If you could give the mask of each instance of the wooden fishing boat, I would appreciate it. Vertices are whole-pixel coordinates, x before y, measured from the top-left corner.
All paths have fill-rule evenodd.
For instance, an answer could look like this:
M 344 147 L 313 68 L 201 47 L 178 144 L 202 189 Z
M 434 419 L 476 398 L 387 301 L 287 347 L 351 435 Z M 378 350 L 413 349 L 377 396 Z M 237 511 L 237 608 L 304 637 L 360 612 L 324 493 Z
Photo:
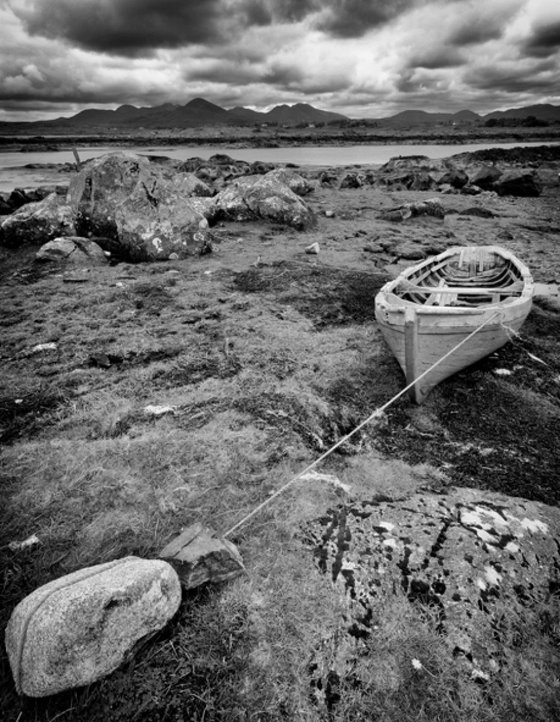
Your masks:
M 396 279 L 384 285 L 375 299 L 375 314 L 383 335 L 405 374 L 407 385 L 419 380 L 411 388 L 411 396 L 418 403 L 422 403 L 433 387 L 445 379 L 503 346 L 522 325 L 531 308 L 534 285 L 529 269 L 511 253 L 497 246 L 452 247 L 446 251 L 402 272 Z M 429 371 L 430 367 L 441 359 L 437 366 Z

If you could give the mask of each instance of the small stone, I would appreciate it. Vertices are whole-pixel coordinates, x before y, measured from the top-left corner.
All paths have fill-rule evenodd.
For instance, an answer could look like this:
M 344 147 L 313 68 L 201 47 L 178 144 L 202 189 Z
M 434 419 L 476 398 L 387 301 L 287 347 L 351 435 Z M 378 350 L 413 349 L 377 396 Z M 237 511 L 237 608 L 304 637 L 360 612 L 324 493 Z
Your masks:
M 26 539 L 22 541 L 15 541 L 9 542 L 8 546 L 11 551 L 20 551 L 27 548 L 34 546 L 40 543 L 40 540 L 35 533 Z
M 191 589 L 206 583 L 218 583 L 230 580 L 242 574 L 245 570 L 242 558 L 235 545 L 227 540 L 217 537 L 213 530 L 197 522 L 185 530 L 162 549 L 159 556 L 172 564 L 178 573 L 181 583 L 185 589 Z
M 312 244 L 305 248 L 305 252 L 306 254 L 315 255 L 319 254 L 320 249 L 319 245 L 320 244 L 316 242 Z
M 149 405 L 144 408 L 144 413 L 148 415 L 158 417 L 170 413 L 174 413 L 176 409 L 172 406 L 166 405 Z
M 48 351 L 55 351 L 57 348 L 57 344 L 53 342 L 48 343 L 44 343 L 34 346 L 31 350 L 32 354 L 45 352 Z
M 335 212 L 333 210 L 329 209 L 324 212 L 325 217 L 329 218 L 333 218 L 335 216 Z
M 384 248 L 378 243 L 367 243 L 363 248 L 364 251 L 370 253 L 382 253 L 384 252 Z

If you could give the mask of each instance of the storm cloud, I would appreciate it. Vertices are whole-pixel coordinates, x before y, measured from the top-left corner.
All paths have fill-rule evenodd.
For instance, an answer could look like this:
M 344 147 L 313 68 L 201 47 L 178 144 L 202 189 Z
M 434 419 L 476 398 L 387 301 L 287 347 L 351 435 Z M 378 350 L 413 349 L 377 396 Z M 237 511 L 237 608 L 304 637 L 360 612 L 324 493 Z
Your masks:
M 30 34 L 61 39 L 90 50 L 128 55 L 136 55 L 144 50 L 159 48 L 169 48 L 192 44 L 214 43 L 222 39 L 219 20 L 223 11 L 222 0 L 33 0 L 20 8 L 18 14 Z
M 421 0 L 393 0 L 389 3 L 385 0 L 332 0 L 323 4 L 324 12 L 323 16 L 317 23 L 317 27 L 327 33 L 336 37 L 345 38 L 361 37 L 372 29 L 383 25 L 418 4 Z
M 543 0 L 0 0 L 0 119 L 68 116 L 86 107 L 115 107 L 121 104 L 154 105 L 166 102 L 185 104 L 194 97 L 203 97 L 221 106 L 243 105 L 264 111 L 275 104 L 305 102 L 354 117 L 380 117 L 412 106 L 439 112 L 467 108 L 482 112 L 535 103 L 560 104 L 560 5 Z
M 547 57 L 557 53 L 560 49 L 560 19 L 559 21 L 536 28 L 525 46 L 526 52 L 530 55 L 538 57 Z

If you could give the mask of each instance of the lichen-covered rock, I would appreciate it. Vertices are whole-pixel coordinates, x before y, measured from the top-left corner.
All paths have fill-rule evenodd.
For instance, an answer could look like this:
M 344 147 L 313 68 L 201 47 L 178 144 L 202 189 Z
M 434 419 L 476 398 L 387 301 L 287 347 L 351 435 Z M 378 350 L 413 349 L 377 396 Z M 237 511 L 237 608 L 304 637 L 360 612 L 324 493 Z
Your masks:
M 90 161 L 69 185 L 68 199 L 75 213 L 78 232 L 82 235 L 108 239 L 103 248 L 119 256 L 137 261 L 165 260 L 170 257 L 179 258 L 207 252 L 211 249 L 211 236 L 206 220 L 191 201 L 192 195 L 209 195 L 212 191 L 190 173 L 174 172 L 150 162 L 144 157 L 128 152 L 114 152 Z
M 253 220 L 256 216 L 255 212 L 247 202 L 246 195 L 258 179 L 253 176 L 246 176 L 235 180 L 231 182 L 213 198 L 210 206 L 207 211 L 211 220 L 216 221 L 222 219 L 236 221 L 242 221 Z
M 70 206 L 66 204 L 65 198 L 56 193 L 52 193 L 41 201 L 28 203 L 15 212 L 5 218 L 0 225 L 0 243 L 10 247 L 18 247 L 25 244 L 43 244 L 57 237 L 76 234 L 73 211 Z
M 150 187 L 140 183 L 126 199 L 114 209 L 114 219 L 117 230 L 118 246 L 116 253 L 133 261 L 147 261 L 168 260 L 172 253 L 174 258 L 183 258 L 193 255 L 200 255 L 211 251 L 211 237 L 208 222 L 199 210 L 182 192 L 173 182 L 156 182 Z
M 80 266 L 92 266 L 105 265 L 108 263 L 108 259 L 101 247 L 91 239 L 75 236 L 65 237 L 56 238 L 42 246 L 36 254 L 36 261 L 62 263 L 65 265 Z
M 176 172 L 169 175 L 169 177 L 173 179 L 173 185 L 177 192 L 189 197 L 193 196 L 200 197 L 208 197 L 213 195 L 212 189 L 204 182 L 193 173 L 183 172 Z
M 237 179 L 214 197 L 210 212 L 213 220 L 225 219 L 239 221 L 262 219 L 285 224 L 300 229 L 305 229 L 314 225 L 316 221 L 313 211 L 286 185 L 269 174 L 257 178 L 250 176 Z
M 267 173 L 266 177 L 270 179 L 274 179 L 288 186 L 296 195 L 303 196 L 313 191 L 313 185 L 305 178 L 293 170 L 285 168 L 278 168 Z
M 21 601 L 14 610 L 6 628 L 6 649 L 18 693 L 33 697 L 45 697 L 70 688 L 89 684 L 118 668 L 130 655 L 139 641 L 161 629 L 177 611 L 181 598 L 180 582 L 174 569 L 164 561 L 129 557 L 83 569 L 43 585 Z
M 306 538 L 315 540 L 315 554 L 323 571 L 329 574 L 347 597 L 352 611 L 348 624 L 354 635 L 368 636 L 368 611 L 375 608 L 383 594 L 391 594 L 394 588 L 402 589 L 411 602 L 424 604 L 436 611 L 449 651 L 449 660 L 460 658 L 488 672 L 498 669 L 502 644 L 508 644 L 497 633 L 502 615 L 507 612 L 521 620 L 527 612 L 548 599 L 560 581 L 560 510 L 540 503 L 472 489 L 450 489 L 445 495 L 417 494 L 403 500 L 371 502 L 333 510 L 307 527 Z

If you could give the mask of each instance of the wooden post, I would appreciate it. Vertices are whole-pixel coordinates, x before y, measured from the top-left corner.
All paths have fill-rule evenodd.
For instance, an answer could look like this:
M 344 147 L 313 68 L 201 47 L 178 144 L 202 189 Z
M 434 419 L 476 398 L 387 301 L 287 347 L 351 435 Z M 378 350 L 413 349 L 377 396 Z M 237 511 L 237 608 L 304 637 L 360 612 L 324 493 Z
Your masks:
M 407 384 L 411 383 L 417 378 L 418 342 L 418 316 L 416 310 L 411 307 L 407 307 L 405 311 L 404 324 L 405 358 L 406 380 Z M 417 390 L 415 385 L 409 391 L 412 400 L 417 400 Z
M 72 149 L 73 154 L 76 162 L 76 168 L 78 172 L 81 170 L 81 161 L 76 147 L 74 146 Z

